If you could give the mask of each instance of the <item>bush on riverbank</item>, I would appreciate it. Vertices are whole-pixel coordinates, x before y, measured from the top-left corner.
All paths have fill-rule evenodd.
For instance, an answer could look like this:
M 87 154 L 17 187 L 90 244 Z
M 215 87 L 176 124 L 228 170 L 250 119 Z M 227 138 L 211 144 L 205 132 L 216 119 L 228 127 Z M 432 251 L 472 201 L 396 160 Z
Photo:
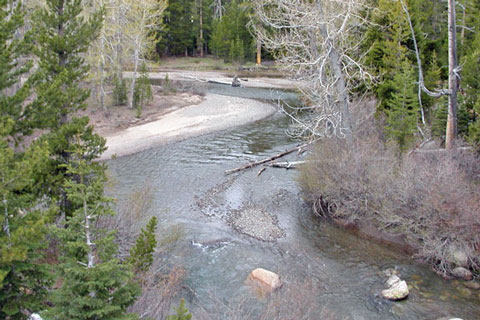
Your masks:
M 415 248 L 419 256 L 444 275 L 449 275 L 455 266 L 452 251 L 461 251 L 468 256 L 468 267 L 475 272 L 480 273 L 480 158 L 471 152 L 435 152 L 404 154 L 399 156 L 396 148 L 386 145 L 379 134 L 369 127 L 367 135 L 360 133 L 351 145 L 343 139 L 331 139 L 318 143 L 308 163 L 301 171 L 300 184 L 308 200 L 314 204 L 314 209 L 319 213 L 339 221 L 357 224 L 362 221 L 390 234 L 402 236 L 407 244 Z

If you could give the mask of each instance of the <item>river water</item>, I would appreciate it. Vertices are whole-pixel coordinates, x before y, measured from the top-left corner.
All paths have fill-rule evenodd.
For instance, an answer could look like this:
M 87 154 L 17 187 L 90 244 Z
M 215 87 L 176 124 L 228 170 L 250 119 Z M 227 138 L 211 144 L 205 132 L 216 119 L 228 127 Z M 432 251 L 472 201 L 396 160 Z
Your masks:
M 146 184 L 150 187 L 153 198 L 151 209 L 145 213 L 145 220 L 152 215 L 158 215 L 160 223 L 160 233 L 175 226 L 181 226 L 185 233 L 180 244 L 174 248 L 170 256 L 170 263 L 180 265 L 186 269 L 184 296 L 191 311 L 210 315 L 210 319 L 233 319 L 232 313 L 239 319 L 259 319 L 269 304 L 269 298 L 259 297 L 244 280 L 253 269 L 261 267 L 278 273 L 285 282 L 278 295 L 286 293 L 277 309 L 290 311 L 276 317 L 268 316 L 263 319 L 301 319 L 295 312 L 304 313 L 304 319 L 436 319 L 447 316 L 468 319 L 480 319 L 480 297 L 478 292 L 466 290 L 458 281 L 444 281 L 425 266 L 414 261 L 411 257 L 357 237 L 315 217 L 303 199 L 295 182 L 297 171 L 270 168 L 257 177 L 258 168 L 228 176 L 223 171 L 234 168 L 252 160 L 264 158 L 283 151 L 300 143 L 289 138 L 285 133 L 288 127 L 288 117 L 278 113 L 271 117 L 248 125 L 156 148 L 108 162 L 110 173 L 116 183 L 113 192 L 118 199 L 126 199 L 130 192 Z M 274 242 L 263 242 L 237 232 L 229 226 L 228 219 L 231 212 L 247 207 L 254 207 L 271 213 L 277 217 L 279 226 L 285 231 L 285 236 Z M 393 267 L 412 289 L 408 300 L 394 303 L 379 298 L 386 277 L 383 271 Z M 294 94 L 261 89 L 234 89 L 224 86 L 209 86 L 209 92 L 261 99 L 295 99 Z

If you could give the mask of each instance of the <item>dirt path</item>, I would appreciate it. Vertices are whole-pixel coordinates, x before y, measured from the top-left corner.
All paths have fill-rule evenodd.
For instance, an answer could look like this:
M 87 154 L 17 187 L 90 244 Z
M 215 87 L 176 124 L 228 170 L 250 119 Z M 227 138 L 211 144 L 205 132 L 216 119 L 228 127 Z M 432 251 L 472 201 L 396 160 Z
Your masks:
M 102 155 L 101 160 L 106 160 L 114 156 L 122 156 L 139 152 L 156 146 L 197 136 L 238 126 L 264 118 L 274 113 L 275 109 L 271 105 L 253 100 L 212 94 L 207 94 L 204 100 L 200 104 L 185 107 L 161 116 L 157 120 L 125 129 L 117 132 L 103 134 L 107 141 L 108 150 Z

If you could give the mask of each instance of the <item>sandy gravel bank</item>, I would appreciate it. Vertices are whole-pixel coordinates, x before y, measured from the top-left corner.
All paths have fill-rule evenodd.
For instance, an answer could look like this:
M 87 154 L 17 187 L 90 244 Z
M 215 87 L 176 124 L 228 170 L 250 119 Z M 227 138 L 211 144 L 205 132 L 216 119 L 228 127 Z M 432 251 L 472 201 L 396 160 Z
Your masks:
M 191 81 L 196 79 L 199 80 L 210 80 L 228 83 L 232 83 L 232 75 L 219 71 L 191 71 L 168 70 L 160 72 L 149 72 L 149 79 L 164 79 L 168 73 L 168 80 L 182 80 Z M 299 81 L 294 81 L 284 78 L 255 77 L 245 78 L 240 76 L 240 82 L 242 87 L 259 88 L 290 89 L 303 85 L 303 83 Z M 124 76 L 128 78 L 132 76 L 132 72 L 125 72 Z
M 132 127 L 113 133 L 104 135 L 107 141 L 107 151 L 102 155 L 101 160 L 105 160 L 109 159 L 113 156 L 122 156 L 139 152 L 152 147 L 197 136 L 238 126 L 264 118 L 274 113 L 276 109 L 271 105 L 253 100 L 234 97 L 223 96 L 214 94 L 207 94 L 206 99 L 201 103 L 197 105 L 188 106 L 162 116 L 156 120 L 148 123 Z

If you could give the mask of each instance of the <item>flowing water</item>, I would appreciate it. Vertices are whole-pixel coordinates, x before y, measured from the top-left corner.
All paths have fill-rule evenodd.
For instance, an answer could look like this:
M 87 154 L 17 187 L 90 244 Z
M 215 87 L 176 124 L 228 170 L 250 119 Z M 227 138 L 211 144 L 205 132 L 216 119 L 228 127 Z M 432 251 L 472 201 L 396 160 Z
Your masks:
M 442 280 L 427 268 L 403 254 L 356 237 L 317 218 L 303 200 L 295 180 L 297 171 L 270 168 L 257 177 L 259 168 L 228 176 L 223 171 L 234 168 L 254 159 L 260 159 L 283 151 L 297 144 L 285 134 L 288 124 L 287 117 L 278 113 L 271 117 L 245 126 L 168 145 L 109 161 L 109 168 L 116 185 L 113 191 L 117 199 L 126 199 L 130 192 L 146 184 L 150 187 L 153 197 L 153 204 L 145 219 L 150 215 L 158 215 L 162 231 L 181 224 L 185 235 L 170 257 L 172 264 L 182 265 L 187 271 L 185 283 L 189 290 L 185 294 L 188 304 L 193 312 L 201 310 L 219 319 L 230 319 L 221 311 L 228 306 L 236 310 L 237 316 L 248 308 L 250 313 L 242 318 L 257 320 L 269 298 L 260 298 L 244 280 L 253 269 L 260 267 L 277 272 L 285 282 L 280 291 L 293 291 L 293 295 L 286 298 L 293 308 L 295 298 L 309 308 L 309 319 L 319 319 L 327 313 L 330 319 L 436 319 L 447 316 L 454 316 L 466 319 L 480 319 L 480 297 L 478 292 L 465 290 L 459 282 Z M 235 231 L 228 223 L 230 213 L 246 207 L 254 207 L 276 215 L 279 225 L 286 235 L 275 242 L 264 242 Z M 393 303 L 379 298 L 386 277 L 383 271 L 393 267 L 412 288 L 408 300 Z M 292 99 L 294 94 L 260 89 L 234 89 L 224 86 L 209 86 L 210 92 L 256 98 Z M 278 319 L 297 319 L 284 314 Z

